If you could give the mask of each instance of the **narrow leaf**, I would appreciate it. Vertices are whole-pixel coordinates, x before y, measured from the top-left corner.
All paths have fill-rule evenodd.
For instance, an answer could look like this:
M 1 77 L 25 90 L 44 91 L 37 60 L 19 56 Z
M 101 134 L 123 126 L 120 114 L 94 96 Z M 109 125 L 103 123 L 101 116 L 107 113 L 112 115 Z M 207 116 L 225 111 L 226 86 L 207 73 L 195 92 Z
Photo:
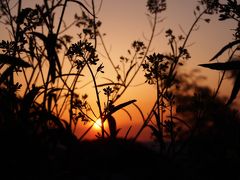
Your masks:
M 94 16 L 88 9 L 84 4 L 79 1 L 75 0 L 69 0 L 70 2 L 74 2 L 78 4 L 86 10 L 87 12 L 93 16 Z
M 41 39 L 46 45 L 47 41 L 47 38 L 44 34 L 37 32 L 33 32 L 29 33 L 32 34 L 32 35 L 37 37 Z
M 15 66 L 11 66 L 9 67 L 1 74 L 0 79 L 0 84 L 7 80 L 7 79 L 13 72 L 15 68 L 13 67 Z
M 122 108 L 123 111 L 126 112 L 126 113 L 128 116 L 130 120 L 132 120 L 132 116 L 131 115 L 126 109 Z
M 133 126 L 130 126 L 127 131 L 124 137 L 124 140 L 127 140 L 128 135 L 132 127 Z
M 43 114 L 44 118 L 48 120 L 52 120 L 52 121 L 58 128 L 65 129 L 63 124 L 61 120 L 56 116 L 50 112 L 44 111 L 45 112 L 40 112 Z
M 216 70 L 240 70 L 240 61 L 231 61 L 229 62 L 221 63 L 217 63 L 203 64 L 198 65 L 200 66 Z
M 154 138 L 157 138 L 158 141 L 161 142 L 163 141 L 162 133 L 161 132 L 157 130 L 157 128 L 152 125 L 148 125 L 148 127 L 152 130 L 152 134 L 156 137 Z
M 221 55 L 228 49 L 234 46 L 235 45 L 239 44 L 240 42 L 240 40 L 236 40 L 236 41 L 231 42 L 222 48 L 214 57 L 209 60 L 212 61 L 217 58 Z
M 115 138 L 117 134 L 116 123 L 116 121 L 114 117 L 110 115 L 107 120 L 108 120 L 109 129 L 110 133 L 110 137 L 113 138 Z
M 176 116 L 170 116 L 174 119 L 177 120 L 183 124 L 189 129 L 191 129 L 191 127 L 187 122 L 180 118 Z M 169 115 L 168 117 L 170 117 Z
M 231 94 L 231 95 L 227 103 L 227 105 L 230 105 L 237 96 L 238 93 L 240 89 L 240 73 L 239 71 L 235 81 Z
M 120 83 L 116 83 L 114 82 L 112 83 L 106 83 L 97 85 L 97 87 L 111 86 L 113 85 L 114 87 L 114 85 L 123 86 L 125 87 L 125 85 Z
M 153 113 L 155 117 L 156 121 L 156 122 L 160 122 L 160 117 L 158 113 L 157 114 L 155 110 L 153 110 Z
M 25 95 L 21 104 L 21 108 L 22 114 L 23 116 L 27 115 L 27 114 L 29 111 L 31 107 L 31 106 L 34 102 L 34 100 L 38 94 L 40 89 L 42 88 L 38 87 L 35 87 L 35 86 Z
M 47 52 L 49 64 L 50 65 L 49 68 L 49 74 L 51 75 L 51 79 L 53 83 L 55 82 L 57 69 L 58 69 L 59 74 L 61 77 L 61 66 L 56 50 L 55 50 L 57 38 L 57 35 L 52 33 L 52 34 L 50 33 L 47 38 L 47 43 L 46 41 L 45 45 Z
M 15 57 L 2 54 L 0 54 L 0 64 L 7 64 L 19 67 L 23 67 L 26 68 L 31 67 L 31 65 L 20 58 Z
M 110 113 L 108 114 L 110 115 L 119 110 L 137 101 L 135 100 L 132 100 L 128 101 L 124 103 L 118 105 L 112 108 Z

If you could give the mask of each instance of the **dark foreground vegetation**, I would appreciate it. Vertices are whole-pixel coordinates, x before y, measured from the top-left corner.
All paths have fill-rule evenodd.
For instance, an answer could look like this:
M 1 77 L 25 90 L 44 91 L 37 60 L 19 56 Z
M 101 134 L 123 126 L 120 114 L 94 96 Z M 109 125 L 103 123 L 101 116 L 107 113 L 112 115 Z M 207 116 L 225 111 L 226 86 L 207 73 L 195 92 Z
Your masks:
M 239 60 L 240 28 L 240 6 L 236 0 L 228 0 L 222 3 L 215 0 L 203 0 L 196 2 L 197 6 L 194 12 L 195 19 L 187 34 L 175 36 L 173 30 L 168 29 L 165 33 L 171 51 L 166 54 L 159 52 L 150 54 L 149 50 L 161 15 L 167 7 L 167 0 L 148 0 L 147 5 L 152 31 L 149 40 L 145 43 L 141 41 L 134 41 L 126 57 L 121 56 L 119 62 L 113 61 L 110 56 L 104 43 L 104 37 L 100 32 L 101 23 L 96 17 L 96 9 L 94 0 L 90 1 L 86 4 L 79 0 L 43 0 L 40 4 L 33 7 L 23 7 L 23 1 L 1 0 L 0 5 L 0 15 L 1 25 L 7 28 L 10 37 L 0 41 L 0 149 L 1 179 L 99 179 L 193 179 L 240 179 L 240 120 L 237 103 L 237 95 L 240 88 L 240 69 Z M 212 92 L 208 87 L 203 87 L 196 83 L 199 77 L 192 74 L 184 74 L 179 71 L 179 67 L 184 65 L 185 61 L 190 60 L 191 56 L 186 47 L 189 39 L 199 21 L 210 22 L 211 15 L 218 15 L 220 21 L 235 20 L 238 26 L 233 30 L 233 41 L 223 47 L 210 61 L 214 61 L 228 51 L 228 61 L 220 63 L 201 64 L 201 66 L 222 71 L 222 76 L 216 91 Z M 145 85 L 152 85 L 157 97 L 150 112 L 145 116 L 135 98 L 119 104 L 119 100 L 126 93 L 135 78 L 141 76 L 138 70 L 144 70 L 146 80 Z M 131 129 L 131 125 L 123 138 L 119 136 L 119 130 L 113 113 L 121 111 L 128 114 L 131 119 L 133 115 L 127 111 L 127 106 L 134 106 L 142 116 L 142 126 L 132 138 L 128 136 Z M 218 92 L 225 76 L 229 71 L 234 82 L 232 92 L 229 98 L 219 97 Z M 64 13 L 70 2 L 82 8 L 81 15 L 75 14 L 73 23 L 64 22 Z M 90 82 L 94 87 L 96 101 L 92 102 L 88 102 L 88 96 L 80 87 L 84 87 L 81 80 L 86 78 L 85 73 L 91 78 Z M 101 133 L 96 134 L 96 140 L 89 141 L 83 140 L 90 131 L 99 117 L 103 124 L 106 120 L 109 126 L 101 125 Z M 106 82 L 102 83 L 98 82 L 98 77 L 105 73 L 104 63 L 109 63 L 115 72 L 116 78 L 110 77 L 105 77 Z M 148 144 L 141 143 L 137 140 L 147 127 L 152 133 L 152 141 Z M 107 56 L 103 63 L 99 62 L 97 43 L 100 41 Z M 69 29 L 77 26 L 79 34 L 75 37 L 65 34 Z M 80 125 L 85 131 L 79 138 L 76 134 L 76 129 Z M 92 107 L 96 102 L 97 111 Z

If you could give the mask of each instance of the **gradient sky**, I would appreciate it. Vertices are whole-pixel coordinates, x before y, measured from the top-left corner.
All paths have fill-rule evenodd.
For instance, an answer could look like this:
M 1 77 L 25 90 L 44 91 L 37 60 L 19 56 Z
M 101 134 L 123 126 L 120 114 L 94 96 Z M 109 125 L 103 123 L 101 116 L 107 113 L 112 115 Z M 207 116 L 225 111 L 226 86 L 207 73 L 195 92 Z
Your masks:
M 147 13 L 146 0 L 123 0 L 119 1 L 115 0 L 104 0 L 101 10 L 98 16 L 103 23 L 102 25 L 101 32 L 105 32 L 107 34 L 105 41 L 113 58 L 118 62 L 120 55 L 126 55 L 126 52 L 133 40 L 142 40 L 146 42 L 145 37 L 149 37 L 151 30 L 146 14 Z M 198 23 L 199 27 L 197 31 L 193 32 L 187 44 L 193 44 L 188 48 L 192 57 L 187 64 L 189 68 L 197 68 L 197 65 L 201 63 L 207 63 L 212 56 L 226 44 L 232 40 L 232 30 L 235 26 L 235 22 L 227 21 L 219 22 L 217 16 L 207 16 L 206 14 L 205 18 L 211 18 L 211 23 L 209 24 L 202 21 Z M 169 52 L 164 32 L 170 28 L 178 35 L 183 34 L 179 26 L 187 33 L 195 18 L 193 12 L 197 4 L 197 1 L 191 0 L 167 0 L 167 10 L 162 13 L 161 16 L 164 20 L 163 22 L 158 24 L 157 32 L 163 32 L 155 38 L 151 51 Z M 214 88 L 217 84 L 215 72 L 201 68 L 208 77 L 212 88 Z M 225 94 L 229 93 L 229 89 L 225 89 Z M 225 60 L 220 58 L 219 60 L 223 61 Z
M 98 17 L 103 23 L 101 29 L 100 29 L 102 33 L 106 33 L 105 42 L 112 58 L 113 58 L 116 63 L 121 55 L 127 55 L 127 49 L 129 49 L 133 40 L 142 40 L 147 42 L 146 37 L 150 37 L 151 30 L 147 16 L 146 0 L 104 0 L 100 11 Z M 211 23 L 209 24 L 203 21 L 198 22 L 198 30 L 193 32 L 188 43 L 190 45 L 189 50 L 192 57 L 186 65 L 185 70 L 189 71 L 198 67 L 197 65 L 201 63 L 208 63 L 209 59 L 212 58 L 215 53 L 232 40 L 232 30 L 235 26 L 235 22 L 227 21 L 223 22 L 219 22 L 217 16 L 206 16 L 203 18 L 211 18 Z M 197 1 L 191 0 L 167 0 L 167 10 L 163 12 L 160 16 L 164 21 L 158 24 L 157 31 L 155 32 L 162 32 L 160 35 L 155 37 L 151 51 L 162 52 L 162 53 L 169 52 L 164 32 L 171 27 L 177 36 L 178 35 L 183 34 L 181 29 L 183 29 L 186 34 L 195 19 L 193 12 L 197 4 Z M 155 97 L 155 91 L 152 87 L 141 86 L 137 88 L 130 88 L 125 97 L 126 100 L 133 99 L 137 99 L 137 103 L 143 108 L 145 113 L 148 114 Z M 209 86 L 213 89 L 217 87 L 219 72 L 205 69 L 200 67 L 201 74 L 207 77 L 207 81 L 203 81 L 202 83 Z M 127 123 L 133 125 L 137 130 L 138 128 L 137 124 L 141 124 L 140 117 L 137 112 L 130 108 L 134 115 L 133 122 L 128 121 L 127 116 L 124 116 L 127 120 L 123 120 L 123 113 L 116 115 L 119 119 L 119 126 L 124 128 Z M 228 96 L 232 87 L 230 82 L 225 82 L 221 89 L 221 93 Z M 136 79 L 135 84 L 143 82 L 144 78 L 140 76 Z M 219 58 L 219 60 L 224 61 L 224 59 Z
M 133 40 L 141 40 L 146 41 L 145 37 L 149 37 L 151 30 L 146 14 L 147 13 L 146 0 L 123 0 L 119 1 L 115 0 L 104 0 L 101 10 L 99 14 L 99 18 L 103 23 L 101 32 L 105 32 L 107 35 L 105 41 L 113 58 L 118 61 L 120 55 L 127 55 L 127 50 L 130 46 Z M 192 57 L 186 65 L 186 70 L 190 70 L 194 68 L 198 68 L 198 64 L 203 63 L 207 63 L 209 60 L 219 50 L 226 44 L 232 40 L 232 30 L 235 26 L 235 22 L 227 21 L 219 22 L 217 16 L 206 16 L 203 18 L 211 18 L 211 23 L 209 24 L 203 21 L 198 22 L 198 30 L 193 32 L 188 43 L 189 44 L 193 44 L 188 48 Z M 197 4 L 197 1 L 191 0 L 167 0 L 167 10 L 160 15 L 164 20 L 163 22 L 158 24 L 157 32 L 163 32 L 155 38 L 152 48 L 152 51 L 161 52 L 169 52 L 164 32 L 170 28 L 178 35 L 183 34 L 181 28 L 187 33 L 195 18 L 193 12 Z M 139 105 L 143 104 L 146 109 L 150 108 L 155 96 L 154 88 L 145 89 L 145 87 L 139 87 L 139 91 L 133 88 L 129 93 L 131 98 L 137 98 Z M 207 81 L 201 82 L 211 87 L 214 90 L 217 86 L 219 76 L 219 72 L 205 69 L 200 67 L 201 74 L 207 77 Z M 232 87 L 230 82 L 226 82 L 221 90 L 222 94 L 229 95 Z M 144 80 L 140 77 L 139 77 L 140 82 Z M 224 61 L 224 59 L 219 58 L 219 60 Z M 153 94 L 150 98 L 149 94 Z
M 103 0 L 102 6 L 97 16 L 100 21 L 102 21 L 101 33 L 106 33 L 104 40 L 106 45 L 113 60 L 117 64 L 121 55 L 127 55 L 127 51 L 134 40 L 141 40 L 147 43 L 147 39 L 151 33 L 151 29 L 146 15 L 147 11 L 146 4 L 147 0 Z M 232 35 L 233 31 L 231 29 L 235 28 L 235 22 L 227 21 L 219 22 L 217 16 L 204 16 L 207 18 L 211 18 L 211 22 L 209 24 L 203 21 L 199 22 L 198 30 L 193 32 L 188 43 L 190 45 L 189 50 L 192 58 L 186 64 L 184 71 L 190 71 L 191 69 L 198 68 L 197 64 L 207 63 L 211 57 L 226 44 L 232 40 Z M 181 29 L 183 29 L 186 34 L 195 19 L 193 12 L 197 4 L 197 0 L 167 0 L 167 10 L 162 13 L 161 18 L 165 20 L 158 24 L 156 32 L 161 34 L 155 37 L 153 44 L 151 48 L 151 52 L 158 52 L 165 53 L 169 52 L 164 32 L 168 29 L 171 28 L 176 35 L 184 34 Z M 131 88 L 126 93 L 122 100 L 137 99 L 137 104 L 144 109 L 144 113 L 147 114 L 153 103 L 155 96 L 155 92 L 152 86 L 140 86 L 138 87 Z M 142 121 L 139 120 L 140 116 L 135 109 L 129 106 L 129 110 L 135 115 L 131 122 L 127 116 L 121 113 L 116 115 L 120 120 L 118 123 L 119 127 L 122 127 L 123 131 L 127 129 L 129 125 L 133 125 L 135 130 L 138 129 Z M 219 72 L 200 68 L 201 74 L 207 77 L 207 81 L 202 82 L 206 85 L 211 86 L 212 89 L 216 88 L 219 76 Z M 67 23 L 73 21 L 73 15 L 76 11 L 80 13 L 80 8 L 69 3 L 65 19 Z M 229 95 L 231 88 L 231 82 L 226 82 L 220 92 L 225 95 Z M 111 77 L 114 72 L 108 67 L 112 67 L 108 64 L 104 64 L 106 68 L 105 72 L 106 72 L 105 76 Z M 141 83 L 145 81 L 144 76 L 139 76 L 133 84 Z M 28 0 L 24 0 L 25 5 L 32 4 L 37 1 Z M 5 39 L 5 33 L 0 33 L 0 39 Z M 100 0 L 96 0 L 96 9 L 98 9 Z M 7 31 L 4 27 L 0 27 L 1 32 Z M 73 30 L 68 32 L 76 34 Z M 104 63 L 104 57 L 100 60 Z M 100 49 L 98 50 L 102 53 L 105 53 Z M 225 60 L 220 58 L 218 59 L 223 61 Z M 133 130 L 131 134 L 135 134 Z M 85 2 L 90 2 L 89 0 Z

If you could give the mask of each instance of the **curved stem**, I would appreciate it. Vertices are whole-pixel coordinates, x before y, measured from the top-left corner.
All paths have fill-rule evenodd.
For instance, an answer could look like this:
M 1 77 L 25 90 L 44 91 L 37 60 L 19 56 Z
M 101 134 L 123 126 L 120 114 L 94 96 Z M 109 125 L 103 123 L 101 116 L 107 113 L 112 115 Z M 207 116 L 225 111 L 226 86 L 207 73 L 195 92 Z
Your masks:
M 109 53 L 104 42 L 102 35 L 99 33 L 99 36 L 103 47 L 108 59 L 113 67 L 113 68 L 117 74 L 118 76 L 119 74 L 119 73 L 116 68 L 113 62 L 112 58 L 111 58 Z M 120 78 L 120 79 L 122 82 L 124 81 Z
M 96 81 L 96 79 L 92 70 L 90 66 L 87 61 L 87 59 L 83 58 L 84 60 L 85 61 L 90 73 L 93 80 L 95 92 L 97 99 L 97 103 L 99 111 L 100 116 L 102 123 L 102 138 L 104 138 L 104 126 L 103 122 L 104 124 L 103 120 L 104 122 L 103 117 L 103 115 L 101 107 L 100 99 L 99 95 L 98 88 Z
M 56 33 L 57 37 L 60 31 L 61 26 L 63 19 L 64 13 L 67 5 L 67 1 L 69 0 L 65 0 L 63 8 L 59 22 L 58 27 L 58 28 Z
M 93 28 L 94 32 L 94 49 L 96 49 L 97 43 L 97 30 L 96 21 L 95 6 L 94 0 L 92 0 L 92 4 L 93 16 L 93 26 L 94 30 Z
M 182 46 L 183 49 L 185 47 L 188 40 L 193 30 L 193 29 L 202 16 L 206 13 L 207 9 L 204 10 L 204 11 L 200 13 L 198 17 L 197 17 L 192 25 L 189 30 L 184 42 Z
M 129 81 L 126 85 L 122 92 L 119 94 L 115 100 L 116 101 L 120 98 L 127 89 L 134 79 L 138 73 L 144 60 L 146 57 L 150 48 L 151 44 L 152 43 L 156 28 L 157 22 L 157 13 L 155 13 L 154 16 L 154 22 L 153 24 L 151 36 L 147 47 L 144 55 L 141 61 L 139 66 L 137 68 L 135 72 Z

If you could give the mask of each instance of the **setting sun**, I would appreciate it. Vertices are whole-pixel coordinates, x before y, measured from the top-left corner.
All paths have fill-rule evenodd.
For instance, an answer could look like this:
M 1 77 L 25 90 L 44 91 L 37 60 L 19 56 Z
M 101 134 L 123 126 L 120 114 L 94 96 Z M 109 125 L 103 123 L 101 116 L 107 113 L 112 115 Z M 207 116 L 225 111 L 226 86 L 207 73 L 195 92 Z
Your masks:
M 100 118 L 95 121 L 97 122 L 95 122 L 93 127 L 95 128 L 93 129 L 100 130 L 101 129 L 102 123 Z

